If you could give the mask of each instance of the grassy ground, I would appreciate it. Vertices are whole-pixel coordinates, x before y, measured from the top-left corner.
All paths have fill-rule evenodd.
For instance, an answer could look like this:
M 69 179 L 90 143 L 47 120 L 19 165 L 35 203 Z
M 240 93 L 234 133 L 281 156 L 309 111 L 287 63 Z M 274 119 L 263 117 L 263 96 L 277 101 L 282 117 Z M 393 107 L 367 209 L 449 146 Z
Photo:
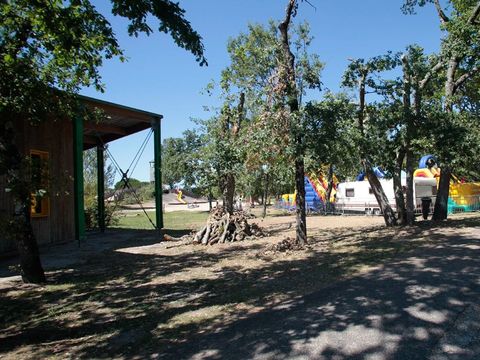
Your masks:
M 178 211 L 170 212 L 164 213 L 164 225 L 166 229 L 180 230 L 195 229 L 202 225 L 206 220 L 208 216 L 208 212 Z M 119 216 L 119 222 L 115 227 L 126 229 L 152 229 L 152 225 L 145 214 L 141 212 L 130 212 L 124 213 Z M 148 212 L 150 219 L 155 223 L 155 212 Z
M 286 236 L 285 232 L 273 233 L 271 237 L 259 240 L 205 247 L 173 243 L 159 243 L 154 239 L 132 237 L 110 250 L 90 255 L 89 260 L 65 270 L 48 272 L 49 283 L 45 286 L 27 286 L 17 282 L 4 284 L 0 288 L 0 358 L 11 359 L 52 358 L 145 358 L 168 354 L 177 346 L 200 334 L 211 333 L 281 302 L 295 301 L 306 294 L 320 289 L 341 279 L 369 271 L 398 255 L 440 240 L 445 241 L 480 226 L 480 215 L 451 220 L 439 226 L 424 223 L 412 228 L 390 229 L 375 225 L 352 228 L 341 227 L 312 230 L 309 237 L 309 246 L 303 250 L 284 253 L 274 253 L 268 249 Z M 204 221 L 206 214 L 189 213 L 167 215 L 168 226 L 177 226 L 182 218 L 189 226 Z M 343 217 L 332 218 L 328 221 L 346 221 Z M 130 224 L 138 223 L 136 215 Z

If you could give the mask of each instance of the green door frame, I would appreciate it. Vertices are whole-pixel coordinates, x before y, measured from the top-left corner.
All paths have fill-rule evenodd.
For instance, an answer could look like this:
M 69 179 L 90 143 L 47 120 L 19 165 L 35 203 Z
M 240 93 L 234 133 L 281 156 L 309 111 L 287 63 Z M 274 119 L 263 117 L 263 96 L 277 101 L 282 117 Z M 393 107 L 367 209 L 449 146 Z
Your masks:
M 164 227 L 163 216 L 163 206 L 162 202 L 163 190 L 162 185 L 161 162 L 161 117 L 155 117 L 153 122 L 154 136 L 154 169 L 155 191 L 155 198 L 156 220 L 156 226 L 159 231 Z

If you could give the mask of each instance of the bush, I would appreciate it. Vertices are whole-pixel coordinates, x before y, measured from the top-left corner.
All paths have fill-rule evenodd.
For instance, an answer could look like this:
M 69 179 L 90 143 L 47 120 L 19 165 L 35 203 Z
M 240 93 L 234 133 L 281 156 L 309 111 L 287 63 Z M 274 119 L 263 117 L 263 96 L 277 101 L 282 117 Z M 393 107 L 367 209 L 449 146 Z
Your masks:
M 155 191 L 154 184 L 145 184 L 147 185 L 143 185 L 139 190 L 138 188 L 137 193 L 142 202 L 147 201 L 154 199 Z
M 98 207 L 96 202 L 89 202 L 89 204 L 86 204 L 85 211 L 85 219 L 86 227 L 88 230 L 99 229 L 98 218 Z M 105 225 L 106 227 L 113 226 L 118 224 L 119 218 L 115 210 L 115 206 L 111 204 L 106 204 L 105 207 L 105 215 L 104 213 Z

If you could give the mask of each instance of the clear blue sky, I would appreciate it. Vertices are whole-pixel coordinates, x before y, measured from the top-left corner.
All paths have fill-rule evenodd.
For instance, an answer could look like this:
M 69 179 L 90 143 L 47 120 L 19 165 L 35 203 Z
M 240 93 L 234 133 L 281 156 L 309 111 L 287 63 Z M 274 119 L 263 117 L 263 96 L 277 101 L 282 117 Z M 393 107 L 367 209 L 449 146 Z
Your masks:
M 210 114 L 203 111 L 204 107 L 218 105 L 217 100 L 200 93 L 209 81 L 218 79 L 221 71 L 229 62 L 226 50 L 227 40 L 246 30 L 248 23 L 267 23 L 269 19 L 281 20 L 284 14 L 286 0 L 180 0 L 180 4 L 186 11 L 186 17 L 203 38 L 209 67 L 200 67 L 190 53 L 176 46 L 169 36 L 160 33 L 152 36 L 128 37 L 126 29 L 126 22 L 111 15 L 108 0 L 94 0 L 98 10 L 108 18 L 129 61 L 125 63 L 114 60 L 106 61 L 101 71 L 106 88 L 105 93 L 98 93 L 92 89 L 83 89 L 82 94 L 164 115 L 162 126 L 162 138 L 180 136 L 183 131 L 195 127 L 190 118 L 207 118 Z M 311 34 L 315 37 L 311 50 L 319 54 L 326 66 L 322 75 L 323 86 L 333 91 L 338 91 L 342 74 L 348 63 L 347 58 L 366 58 L 383 54 L 389 50 L 400 51 L 410 44 L 416 43 L 424 47 L 428 53 L 438 51 L 440 35 L 438 20 L 432 6 L 419 9 L 417 15 L 403 15 L 401 11 L 402 0 L 310 0 L 316 9 L 304 2 L 300 4 L 299 12 L 294 22 L 308 21 L 311 26 Z M 143 132 L 111 143 L 110 150 L 123 168 L 127 167 L 147 133 Z M 153 157 L 153 145 L 151 141 L 132 177 L 142 180 L 149 180 L 149 162 Z

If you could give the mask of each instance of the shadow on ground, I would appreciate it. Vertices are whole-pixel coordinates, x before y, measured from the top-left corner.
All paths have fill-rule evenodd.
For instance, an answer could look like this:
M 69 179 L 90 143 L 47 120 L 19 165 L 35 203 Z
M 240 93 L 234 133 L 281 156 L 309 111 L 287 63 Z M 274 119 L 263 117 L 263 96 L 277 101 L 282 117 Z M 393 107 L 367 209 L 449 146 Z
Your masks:
M 458 316 L 480 296 L 480 217 L 451 221 L 432 227 L 430 223 L 421 223 L 414 228 L 381 232 L 376 227 L 355 232 L 333 229 L 311 238 L 312 245 L 302 259 L 261 259 L 263 266 L 249 269 L 242 266 L 219 266 L 222 261 L 247 254 L 258 257 L 265 245 L 253 242 L 229 246 L 213 253 L 200 246 L 188 252 L 165 254 L 160 251 L 151 254 L 121 251 L 127 245 L 136 247 L 161 246 L 148 233 L 102 251 L 81 265 L 50 274 L 51 283 L 45 287 L 27 287 L 18 291 L 15 284 L 0 295 L 0 330 L 0 355 L 45 357 L 52 356 L 64 357 L 67 353 L 76 358 L 109 357 L 131 357 L 234 359 L 258 358 L 265 359 L 300 358 L 331 359 L 425 359 Z M 385 263 L 373 271 L 351 277 L 361 266 Z M 203 276 L 203 269 L 213 269 L 214 276 Z M 342 252 L 330 251 L 342 243 Z M 192 271 L 194 276 L 183 276 Z

